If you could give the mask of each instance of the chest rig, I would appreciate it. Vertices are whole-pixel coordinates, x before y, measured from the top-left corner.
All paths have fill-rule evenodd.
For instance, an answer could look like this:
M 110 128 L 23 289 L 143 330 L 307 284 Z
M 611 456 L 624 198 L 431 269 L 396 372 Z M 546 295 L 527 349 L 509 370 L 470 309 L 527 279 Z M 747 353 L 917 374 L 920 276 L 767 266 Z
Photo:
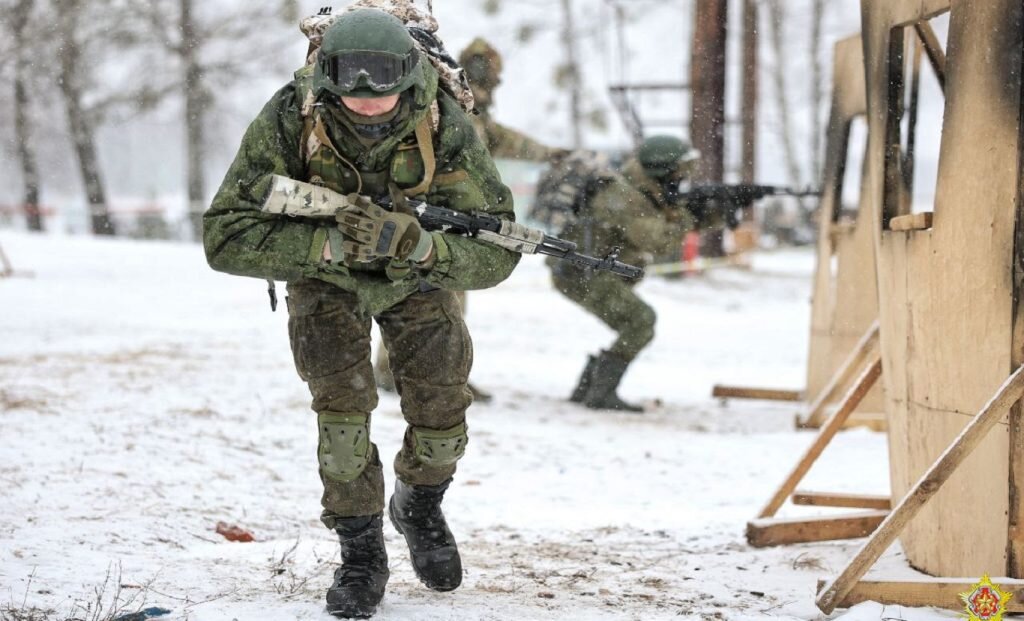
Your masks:
M 436 169 L 436 162 L 433 139 L 439 124 L 439 110 L 436 100 L 431 103 L 429 111 L 417 124 L 413 133 L 402 140 L 396 147 L 390 161 L 378 170 L 365 170 L 345 155 L 335 146 L 328 133 L 323 111 L 316 104 L 309 80 L 303 78 L 300 83 L 305 95 L 302 107 L 303 128 L 300 144 L 301 157 L 306 166 L 306 178 L 309 182 L 323 186 L 343 194 L 356 193 L 376 198 L 388 195 L 389 185 L 393 183 L 408 197 L 425 194 L 433 182 Z

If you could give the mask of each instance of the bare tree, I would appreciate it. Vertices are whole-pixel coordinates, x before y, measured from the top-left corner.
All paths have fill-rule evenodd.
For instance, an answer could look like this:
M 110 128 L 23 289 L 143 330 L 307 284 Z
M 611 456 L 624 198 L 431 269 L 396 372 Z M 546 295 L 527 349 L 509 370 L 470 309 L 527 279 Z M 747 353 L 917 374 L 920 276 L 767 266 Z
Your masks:
M 565 51 L 565 63 L 560 72 L 562 80 L 568 88 L 570 99 L 570 120 L 572 132 L 572 145 L 576 150 L 582 146 L 582 88 L 581 73 L 578 61 L 578 54 L 576 48 L 577 38 L 571 0 L 561 0 L 562 16 L 562 40 Z
M 271 27 L 285 21 L 295 21 L 299 7 L 291 0 L 281 0 L 274 6 L 245 5 L 242 9 L 202 19 L 197 13 L 198 5 L 192 0 L 152 0 L 139 10 L 145 11 L 150 31 L 179 65 L 179 80 L 171 87 L 180 92 L 184 102 L 188 210 L 194 239 L 202 239 L 202 214 L 206 206 L 207 181 L 205 177 L 207 150 L 204 136 L 207 128 L 207 116 L 215 102 L 215 92 L 262 69 L 266 70 L 280 60 L 270 54 L 284 46 L 284 40 L 267 40 L 268 33 L 281 31 Z M 208 85 L 215 80 L 219 89 L 213 89 Z
M 820 180 L 822 172 L 824 125 L 824 115 L 826 114 L 825 69 L 822 56 L 823 30 L 827 0 L 812 0 L 810 44 L 809 51 L 811 66 L 811 130 L 810 137 L 811 159 L 811 178 Z
M 782 0 L 767 0 L 769 23 L 769 38 L 774 57 L 774 61 L 770 72 L 776 104 L 779 116 L 778 123 L 778 130 L 789 180 L 793 184 L 801 184 L 802 176 L 790 121 L 790 108 L 785 77 L 786 69 L 786 57 L 784 45 L 784 33 L 787 20 L 787 14 L 783 6 Z
M 96 125 L 94 116 L 86 106 L 84 96 L 84 83 L 88 74 L 87 65 L 89 57 L 85 55 L 89 47 L 80 27 L 87 17 L 82 0 L 54 0 L 57 11 L 58 56 L 59 60 L 58 84 L 62 95 L 70 131 L 70 136 L 85 188 L 93 233 L 99 235 L 115 235 L 115 229 L 109 213 L 106 189 L 102 178 L 95 139 Z
M 12 6 L 3 8 L 10 18 L 4 21 L 11 48 L 5 55 L 13 67 L 13 112 L 15 136 L 15 150 L 22 176 L 22 207 L 29 230 L 43 231 L 43 223 L 40 211 L 40 178 L 35 144 L 33 140 L 33 124 L 29 91 L 31 48 L 33 43 L 30 31 L 35 0 L 16 0 Z

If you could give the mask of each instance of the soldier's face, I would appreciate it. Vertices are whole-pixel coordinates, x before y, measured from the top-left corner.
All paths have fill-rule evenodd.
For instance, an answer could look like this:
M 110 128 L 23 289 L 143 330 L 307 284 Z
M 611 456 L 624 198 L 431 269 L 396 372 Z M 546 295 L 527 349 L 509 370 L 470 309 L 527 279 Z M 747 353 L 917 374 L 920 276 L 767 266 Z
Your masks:
M 341 97 L 342 104 L 356 114 L 364 116 L 376 116 L 390 112 L 397 106 L 400 94 L 394 94 L 388 96 L 376 98 L 367 98 Z

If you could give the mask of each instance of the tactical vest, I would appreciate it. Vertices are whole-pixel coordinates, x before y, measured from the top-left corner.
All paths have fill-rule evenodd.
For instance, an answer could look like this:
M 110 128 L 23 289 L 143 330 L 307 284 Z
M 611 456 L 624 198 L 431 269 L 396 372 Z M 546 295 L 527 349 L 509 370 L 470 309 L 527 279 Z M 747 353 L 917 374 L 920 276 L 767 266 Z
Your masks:
M 328 135 L 322 113 L 315 103 L 312 87 L 312 67 L 307 67 L 296 73 L 298 91 L 303 94 L 302 116 L 303 128 L 300 144 L 300 156 L 306 164 L 306 180 L 344 194 L 357 193 L 373 197 L 387 196 L 389 184 L 393 182 L 408 197 L 426 194 L 433 182 L 436 169 L 434 146 L 434 135 L 439 124 L 439 110 L 436 100 L 431 104 L 429 113 L 418 123 L 414 132 L 399 144 L 389 164 L 384 170 L 376 171 L 361 170 L 335 147 Z

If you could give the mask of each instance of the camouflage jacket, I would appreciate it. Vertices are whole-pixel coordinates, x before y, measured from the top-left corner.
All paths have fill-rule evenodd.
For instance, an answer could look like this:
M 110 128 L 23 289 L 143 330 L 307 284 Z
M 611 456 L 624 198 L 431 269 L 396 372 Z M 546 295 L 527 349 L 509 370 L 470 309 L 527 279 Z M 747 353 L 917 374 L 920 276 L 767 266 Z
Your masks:
M 397 125 L 393 135 L 368 149 L 335 115 L 319 112 L 333 148 L 322 147 L 312 158 L 305 156 L 307 118 L 302 112 L 308 97 L 308 70 L 297 72 L 296 79 L 277 92 L 246 131 L 237 155 L 204 218 L 204 242 L 208 263 L 216 270 L 238 275 L 292 282 L 309 278 L 322 280 L 358 294 L 362 308 L 375 315 L 419 289 L 421 280 L 434 287 L 456 290 L 491 288 L 506 278 L 518 262 L 519 254 L 469 238 L 434 232 L 436 262 L 424 275 L 413 271 L 408 279 L 389 281 L 381 265 L 342 265 L 325 263 L 320 257 L 328 230 L 334 222 L 278 216 L 260 211 L 274 173 L 307 182 L 312 178 L 343 194 L 360 190 L 369 195 L 381 194 L 400 160 L 402 167 L 423 171 L 423 162 L 408 156 L 416 152 L 416 130 L 428 115 L 435 115 L 431 138 L 437 169 L 423 197 L 429 202 L 465 212 L 476 210 L 514 219 L 511 192 L 501 181 L 489 155 L 475 133 L 469 119 L 456 102 L 437 88 L 437 74 L 420 62 L 419 69 L 426 72 L 425 89 L 416 88 L 411 114 Z M 352 174 L 342 159 L 359 168 L 360 175 Z
M 474 127 L 478 136 L 488 149 L 493 158 L 522 160 L 540 162 L 545 162 L 551 159 L 554 155 L 562 152 L 562 150 L 548 147 L 522 133 L 496 122 L 487 110 L 481 110 L 478 114 L 471 117 Z
M 652 256 L 677 255 L 684 233 L 693 228 L 693 218 L 683 205 L 669 206 L 657 184 L 645 175 L 636 160 L 630 160 L 623 168 L 622 174 L 613 175 L 590 196 L 578 220 L 564 229 L 559 237 L 576 242 L 584 253 L 601 255 L 616 246 L 621 248 L 621 260 L 636 265 L 647 264 Z

